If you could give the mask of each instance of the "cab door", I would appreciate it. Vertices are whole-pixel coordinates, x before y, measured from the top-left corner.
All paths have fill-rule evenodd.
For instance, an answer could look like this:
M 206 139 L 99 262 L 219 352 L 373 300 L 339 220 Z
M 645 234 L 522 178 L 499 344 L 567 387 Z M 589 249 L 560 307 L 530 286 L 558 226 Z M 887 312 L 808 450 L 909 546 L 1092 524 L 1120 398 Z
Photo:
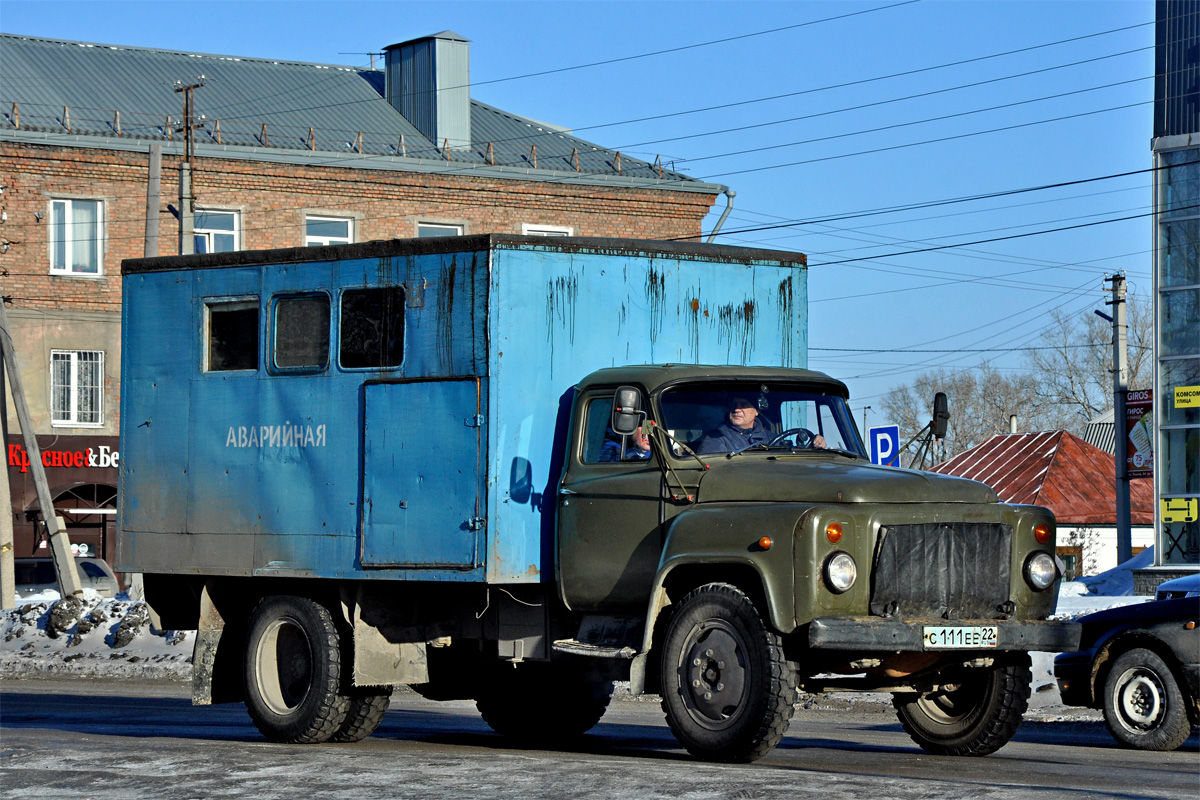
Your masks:
M 584 394 L 577 406 L 563 478 L 559 487 L 557 517 L 558 577 L 562 597 L 573 610 L 631 611 L 643 614 L 662 552 L 662 475 L 655 455 L 647 460 L 603 461 L 602 448 L 611 417 L 613 390 Z

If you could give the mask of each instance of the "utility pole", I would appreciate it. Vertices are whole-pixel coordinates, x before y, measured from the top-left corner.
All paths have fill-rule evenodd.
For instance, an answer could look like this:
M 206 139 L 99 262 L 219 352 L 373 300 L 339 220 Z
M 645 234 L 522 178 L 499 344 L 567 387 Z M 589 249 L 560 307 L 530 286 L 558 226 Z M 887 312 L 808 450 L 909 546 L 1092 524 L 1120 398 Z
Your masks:
M 197 83 L 185 84 L 177 82 L 174 91 L 184 95 L 184 119 L 182 131 L 184 135 L 184 157 L 180 167 L 179 193 L 180 209 L 180 224 L 179 255 L 185 255 L 194 253 L 194 199 L 192 187 L 193 130 L 197 127 L 193 122 L 193 96 L 194 90 L 204 85 L 204 76 L 200 76 Z
M 11 489 L 7 465 L 3 484 L 0 488 L 0 608 L 9 609 L 16 607 L 13 515 L 11 503 Z M 8 448 L 7 398 L 4 371 L 5 358 L 0 347 L 0 429 L 2 429 L 4 449 Z
M 15 352 L 3 300 L 0 298 L 0 344 L 25 445 L 44 523 L 48 532 L 62 599 L 82 594 L 81 583 L 70 548 L 70 542 L 64 526 L 57 515 L 51 498 L 38 444 L 29 413 L 15 356 Z
M 1127 460 L 1126 399 L 1128 388 L 1128 366 L 1126 308 L 1126 285 L 1124 273 L 1117 273 L 1105 279 L 1105 283 L 1111 283 L 1112 299 L 1105 302 L 1114 308 L 1110 318 L 1113 325 L 1114 427 L 1115 441 L 1117 560 L 1119 564 L 1127 561 L 1132 557 L 1130 491 Z

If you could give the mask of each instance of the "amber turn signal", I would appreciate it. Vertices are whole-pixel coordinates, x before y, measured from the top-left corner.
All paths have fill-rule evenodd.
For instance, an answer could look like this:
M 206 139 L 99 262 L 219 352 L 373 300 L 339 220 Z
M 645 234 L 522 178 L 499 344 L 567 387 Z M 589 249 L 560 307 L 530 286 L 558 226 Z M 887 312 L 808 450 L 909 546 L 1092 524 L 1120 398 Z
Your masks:
M 765 551 L 770 549 L 773 545 L 773 540 L 768 536 L 764 536 L 758 540 L 758 545 L 760 549 Z
M 1043 544 L 1047 543 L 1051 537 L 1051 530 L 1049 526 L 1043 523 L 1035 526 L 1034 531 L 1034 535 L 1037 542 Z
M 837 544 L 843 539 L 843 529 L 840 523 L 832 522 L 826 526 L 825 533 L 828 541 L 832 544 Z

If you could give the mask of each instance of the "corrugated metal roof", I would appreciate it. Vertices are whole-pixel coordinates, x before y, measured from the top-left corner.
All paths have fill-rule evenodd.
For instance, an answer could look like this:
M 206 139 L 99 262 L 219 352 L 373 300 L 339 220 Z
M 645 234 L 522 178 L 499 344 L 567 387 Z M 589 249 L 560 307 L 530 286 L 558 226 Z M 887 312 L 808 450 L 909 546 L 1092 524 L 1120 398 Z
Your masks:
M 534 168 L 534 144 L 538 171 L 654 179 L 656 185 L 672 182 L 705 185 L 685 175 L 622 154 L 618 163 L 617 153 L 548 125 L 471 100 L 472 147 L 446 152 L 425 137 L 384 99 L 383 71 L 343 66 L 195 53 L 0 34 L 0 130 L 19 130 L 12 104 L 17 103 L 20 131 L 112 137 L 139 140 L 178 140 L 183 107 L 182 96 L 174 90 L 177 82 L 193 83 L 203 74 L 204 86 L 195 92 L 195 116 L 203 115 L 206 126 L 195 134 L 195 143 L 246 147 L 378 155 L 447 162 L 447 171 L 460 172 L 474 164 Z
M 1079 525 L 1115 525 L 1115 466 L 1112 455 L 1065 431 L 998 435 L 933 468 L 934 472 L 973 479 L 988 484 L 1004 502 L 1041 505 L 1051 509 L 1060 523 Z M 1153 525 L 1153 487 L 1151 479 L 1135 479 L 1130 482 L 1132 524 Z
M 1114 411 L 1110 410 L 1089 421 L 1085 429 L 1083 439 L 1094 446 L 1110 454 L 1115 454 L 1115 438 Z

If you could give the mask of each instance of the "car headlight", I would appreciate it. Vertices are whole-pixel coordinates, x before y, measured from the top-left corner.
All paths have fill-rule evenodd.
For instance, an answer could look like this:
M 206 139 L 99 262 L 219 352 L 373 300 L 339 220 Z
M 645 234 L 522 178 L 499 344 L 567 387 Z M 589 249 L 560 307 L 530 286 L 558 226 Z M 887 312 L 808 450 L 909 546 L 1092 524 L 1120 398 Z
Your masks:
M 1050 554 L 1043 552 L 1036 552 L 1027 559 L 1024 566 L 1024 576 L 1027 583 L 1034 589 L 1038 591 L 1044 590 L 1053 584 L 1060 574 L 1054 559 Z
M 852 587 L 857 577 L 857 570 L 856 563 L 851 555 L 841 551 L 837 551 L 829 556 L 824 563 L 823 572 L 825 583 L 831 591 L 838 594 L 843 593 Z

